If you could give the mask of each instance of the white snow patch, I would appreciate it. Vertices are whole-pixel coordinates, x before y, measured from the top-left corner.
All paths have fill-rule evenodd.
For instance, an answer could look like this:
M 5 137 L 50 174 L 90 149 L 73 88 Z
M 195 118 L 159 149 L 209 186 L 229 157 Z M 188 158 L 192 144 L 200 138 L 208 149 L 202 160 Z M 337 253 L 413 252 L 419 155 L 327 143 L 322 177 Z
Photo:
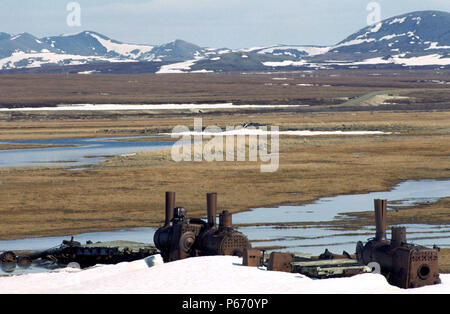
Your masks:
M 190 73 L 213 73 L 215 72 L 211 70 L 201 69 L 202 70 L 198 70 L 190 71 Z
M 0 112 L 23 111 L 110 111 L 133 110 L 184 110 L 207 109 L 233 109 L 256 108 L 278 108 L 293 107 L 306 106 L 304 105 L 235 105 L 232 103 L 222 103 L 218 104 L 151 104 L 133 105 L 111 104 L 93 104 L 67 105 L 55 107 L 41 107 L 19 108 L 0 108 Z
M 428 55 L 416 57 L 406 58 L 397 58 L 395 59 L 396 63 L 398 63 L 403 64 L 408 66 L 421 65 L 450 65 L 450 58 L 442 58 L 442 55 L 436 54 L 431 54 L 433 55 Z
M 95 73 L 99 73 L 97 72 L 99 71 L 93 70 L 88 71 L 90 70 L 86 71 L 79 72 L 76 74 L 83 74 L 87 75 Z
M 309 56 L 313 56 L 323 54 L 327 52 L 332 48 L 330 47 L 324 47 L 304 46 L 272 46 L 274 47 L 269 47 L 261 50 L 256 53 L 261 54 L 273 54 L 275 50 L 296 50 L 300 52 L 304 52 Z
M 197 135 L 208 136 L 217 136 L 240 135 L 276 135 L 299 136 L 309 136 L 332 135 L 370 135 L 391 134 L 379 131 L 311 131 L 307 130 L 287 131 L 270 131 L 257 128 L 240 128 L 231 131 L 215 132 L 199 132 L 193 131 L 177 133 L 176 134 L 193 136 Z
M 27 61 L 27 65 L 22 67 L 30 68 L 33 67 L 40 67 L 44 64 L 50 63 L 54 63 L 56 64 L 61 63 L 73 65 L 82 64 L 89 62 L 95 61 L 118 62 L 133 61 L 131 60 L 124 60 L 112 58 L 108 58 L 96 56 L 85 56 L 66 54 L 62 54 L 49 52 L 31 53 L 27 53 L 20 51 L 18 51 L 13 53 L 10 57 L 0 59 L 0 69 L 16 68 L 15 63 Z
M 62 37 L 68 37 L 78 35 L 82 33 L 65 33 L 60 35 Z
M 431 42 L 429 47 L 424 49 L 424 50 L 437 49 L 450 49 L 450 46 L 439 46 L 439 43 L 437 42 Z M 425 42 L 428 43 L 430 42 Z
M 239 49 L 235 51 L 240 52 L 252 52 L 258 50 L 264 49 L 268 47 L 261 46 L 259 47 L 254 47 Z
M 332 48 L 336 48 L 344 46 L 358 45 L 363 43 L 372 42 L 376 41 L 377 40 L 373 38 L 369 38 L 367 39 L 356 39 L 345 42 L 335 46 Z
M 385 40 L 389 40 L 396 37 L 404 36 L 407 34 L 405 33 L 401 34 L 393 34 L 384 36 L 379 39 L 379 41 Z
M 16 40 L 16 39 L 21 37 L 23 34 L 20 34 L 16 35 L 10 38 L 11 41 Z
M 413 66 L 436 65 L 450 65 L 450 58 L 442 58 L 442 55 L 436 54 L 415 57 L 405 58 L 403 54 L 393 56 L 387 60 L 385 60 L 380 57 L 367 59 L 363 61 L 359 62 L 355 62 L 352 64 L 389 64 L 387 63 L 401 64 L 407 66 Z
M 103 46 L 107 49 L 107 52 L 114 52 L 118 54 L 126 57 L 137 58 L 143 54 L 151 51 L 155 47 L 153 46 L 138 45 L 119 43 L 115 43 L 110 40 L 104 39 L 97 35 L 92 33 L 87 33 L 94 38 Z M 139 52 L 137 53 L 133 51 Z
M 225 50 L 220 50 L 216 53 L 220 55 L 229 53 L 232 51 L 228 49 L 223 49 Z
M 374 33 L 378 32 L 381 28 L 383 24 L 381 21 L 380 23 L 379 23 L 374 27 L 369 31 L 373 33 Z
M 248 267 L 242 265 L 242 258 L 231 256 L 216 256 L 194 257 L 168 263 L 161 263 L 161 258 L 154 256 L 141 260 L 111 265 L 96 266 L 90 269 L 78 271 L 68 271 L 0 277 L 0 293 L 11 294 L 111 294 L 133 294 L 137 293 L 154 294 L 378 294 L 382 293 L 407 294 L 413 294 L 450 293 L 450 274 L 440 274 L 441 284 L 411 289 L 403 289 L 390 285 L 383 275 L 367 273 L 345 278 L 341 278 L 314 280 L 298 273 L 292 273 L 268 271 L 263 267 Z
M 284 61 L 265 62 L 261 63 L 265 66 L 275 67 L 292 66 L 299 66 L 306 65 L 307 63 L 307 62 L 303 60 L 297 61 L 288 60 L 284 60 Z
M 160 70 L 155 73 L 159 74 L 176 73 L 185 73 L 191 69 L 191 65 L 192 67 L 198 59 L 193 59 L 195 60 L 191 60 L 170 64 L 161 66 Z
M 404 18 L 396 18 L 394 19 L 390 22 L 388 23 L 391 25 L 397 23 L 401 24 L 402 23 L 406 20 L 406 17 L 402 17 Z

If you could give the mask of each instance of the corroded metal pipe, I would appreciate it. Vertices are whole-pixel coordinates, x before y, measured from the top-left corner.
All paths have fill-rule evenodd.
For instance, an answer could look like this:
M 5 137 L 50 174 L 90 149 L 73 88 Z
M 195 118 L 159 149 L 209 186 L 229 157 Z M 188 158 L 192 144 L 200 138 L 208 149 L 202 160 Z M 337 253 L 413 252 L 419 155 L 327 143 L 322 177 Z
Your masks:
M 209 227 L 214 227 L 216 223 L 217 203 L 217 193 L 207 193 L 207 218 Z
M 387 200 L 374 199 L 375 211 L 376 234 L 375 239 L 378 241 L 385 241 L 386 239 L 386 224 L 387 204 Z
M 231 228 L 232 226 L 232 216 L 230 212 L 225 210 L 220 214 L 219 215 L 219 228 Z
M 401 246 L 406 243 L 406 228 L 404 227 L 392 227 L 391 240 L 391 246 L 393 247 L 397 247 Z
M 175 204 L 175 192 L 166 192 L 165 212 L 165 226 L 169 225 L 171 220 L 173 219 Z

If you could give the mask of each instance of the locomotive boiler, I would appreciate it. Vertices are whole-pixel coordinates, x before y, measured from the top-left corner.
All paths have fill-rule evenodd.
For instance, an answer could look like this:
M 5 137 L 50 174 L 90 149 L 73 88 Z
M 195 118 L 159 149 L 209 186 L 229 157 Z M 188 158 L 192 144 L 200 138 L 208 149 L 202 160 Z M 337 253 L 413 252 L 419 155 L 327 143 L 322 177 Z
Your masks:
M 195 256 L 220 255 L 231 255 L 242 256 L 245 248 L 251 248 L 250 243 L 246 236 L 234 229 L 232 225 L 232 215 L 227 211 L 223 211 L 219 216 L 219 224 L 216 223 L 217 209 L 217 193 L 207 193 L 207 222 L 200 218 L 187 218 L 187 210 L 183 207 L 175 207 L 175 192 L 166 192 L 165 224 L 154 233 L 154 244 L 160 251 L 163 258 L 164 262 L 168 262 Z
M 438 254 L 437 250 L 409 243 L 406 240 L 406 227 L 393 227 L 390 242 L 386 237 L 386 225 L 387 201 L 378 199 L 374 201 L 375 205 L 375 216 L 376 232 L 375 237 L 364 244 L 360 241 L 357 243 L 356 250 L 357 261 L 364 265 L 375 263 L 379 265 L 381 273 L 387 278 L 388 282 L 401 288 L 412 288 L 436 284 L 440 283 L 438 261 Z

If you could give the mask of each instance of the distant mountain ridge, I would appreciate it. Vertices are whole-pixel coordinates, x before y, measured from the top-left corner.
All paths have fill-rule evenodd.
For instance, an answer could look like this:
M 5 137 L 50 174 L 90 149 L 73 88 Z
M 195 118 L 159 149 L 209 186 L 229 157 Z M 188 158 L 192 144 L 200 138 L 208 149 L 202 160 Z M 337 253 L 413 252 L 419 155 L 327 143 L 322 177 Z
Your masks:
M 353 52 L 358 51 L 363 53 L 377 50 L 389 52 L 398 50 L 408 52 L 421 52 L 439 47 L 450 46 L 450 13 L 437 11 L 421 11 L 419 12 L 414 12 L 388 19 L 374 25 L 366 27 L 337 44 L 337 47 L 330 51 L 338 50 L 341 52 Z
M 333 46 L 283 45 L 237 49 L 202 47 L 179 39 L 163 45 L 148 45 L 123 43 L 93 31 L 85 31 L 78 33 L 38 38 L 28 33 L 13 35 L 0 32 L 0 70 L 41 68 L 44 73 L 48 67 L 86 65 L 92 65 L 94 73 L 103 71 L 95 71 L 95 65 L 101 63 L 123 63 L 124 67 L 132 62 L 161 62 L 156 73 L 204 72 L 291 69 L 313 68 L 360 67 L 379 65 L 386 66 L 429 66 L 450 67 L 450 13 L 439 11 L 418 11 L 392 17 L 358 31 Z

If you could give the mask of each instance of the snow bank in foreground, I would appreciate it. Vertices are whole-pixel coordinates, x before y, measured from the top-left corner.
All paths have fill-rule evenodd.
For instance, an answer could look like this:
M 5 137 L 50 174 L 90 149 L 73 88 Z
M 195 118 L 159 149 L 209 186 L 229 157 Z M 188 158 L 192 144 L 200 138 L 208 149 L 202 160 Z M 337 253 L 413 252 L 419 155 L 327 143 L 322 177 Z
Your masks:
M 214 256 L 190 258 L 162 265 L 160 255 L 142 260 L 114 265 L 99 266 L 85 270 L 74 270 L 66 269 L 58 272 L 4 277 L 0 277 L 0 293 L 130 293 L 201 294 L 272 294 L 343 293 L 450 293 L 450 274 L 441 274 L 442 284 L 413 289 L 402 289 L 389 285 L 383 275 L 371 274 L 364 274 L 346 278 L 314 280 L 300 274 L 268 271 L 260 268 L 242 266 L 242 258 L 230 256 Z M 154 267 L 148 267 L 152 262 Z

